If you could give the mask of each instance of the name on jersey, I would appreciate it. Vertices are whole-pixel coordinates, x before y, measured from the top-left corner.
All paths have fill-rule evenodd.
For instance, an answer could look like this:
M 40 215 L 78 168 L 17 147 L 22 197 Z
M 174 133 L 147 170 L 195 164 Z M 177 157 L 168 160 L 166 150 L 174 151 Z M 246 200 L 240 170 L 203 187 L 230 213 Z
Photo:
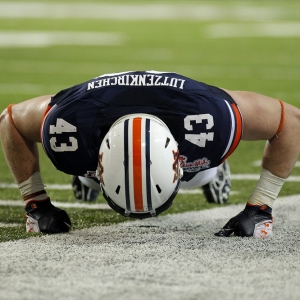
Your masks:
M 98 79 L 94 81 L 88 83 L 87 90 L 97 89 L 98 88 L 110 86 L 167 86 L 176 88 L 183 89 L 184 87 L 185 80 L 178 78 L 160 75 L 154 74 L 141 74 L 135 75 L 127 74 L 125 75 L 117 76 Z

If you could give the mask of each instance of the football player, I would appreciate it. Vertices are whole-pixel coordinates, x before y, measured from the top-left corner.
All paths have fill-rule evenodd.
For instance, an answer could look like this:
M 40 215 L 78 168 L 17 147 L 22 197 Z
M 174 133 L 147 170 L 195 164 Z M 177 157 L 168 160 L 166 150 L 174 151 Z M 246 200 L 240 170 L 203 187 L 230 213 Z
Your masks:
M 216 235 L 221 236 L 237 235 L 241 236 L 272 237 L 272 206 L 297 159 L 300 147 L 300 139 L 295 139 L 300 133 L 300 110 L 290 104 L 256 93 L 221 89 L 174 73 L 147 71 L 106 74 L 61 91 L 53 96 L 43 96 L 12 105 L 2 112 L 0 123 L 0 133 L 3 150 L 8 164 L 24 200 L 27 219 L 26 232 L 60 233 L 70 231 L 71 222 L 66 212 L 52 205 L 43 184 L 40 172 L 37 143 L 41 142 L 47 155 L 58 170 L 85 179 L 88 186 L 100 189 L 108 203 L 113 209 L 125 216 L 140 218 L 156 216 L 170 206 L 180 186 L 184 188 L 203 186 L 205 194 L 213 189 L 204 187 L 218 175 L 222 184 L 228 182 L 220 192 L 226 196 L 212 195 L 211 201 L 226 201 L 230 185 L 226 160 L 238 145 L 240 140 L 267 140 L 263 155 L 261 175 L 242 212 L 228 221 Z

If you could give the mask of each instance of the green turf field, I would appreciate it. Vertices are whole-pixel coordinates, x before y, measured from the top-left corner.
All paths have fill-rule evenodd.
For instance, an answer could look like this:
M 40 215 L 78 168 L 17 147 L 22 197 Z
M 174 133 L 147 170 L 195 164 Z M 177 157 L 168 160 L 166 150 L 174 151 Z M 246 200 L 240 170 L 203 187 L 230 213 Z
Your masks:
M 173 71 L 210 84 L 234 90 L 250 90 L 276 97 L 300 107 L 300 54 L 300 1 L 295 1 L 168 1 L 93 1 L 85 2 L 66 0 L 58 2 L 48 1 L 11 1 L 0 1 L 0 108 L 1 112 L 9 103 L 14 103 L 45 94 L 53 94 L 64 88 L 105 73 L 133 70 L 146 70 Z M 253 163 L 260 160 L 264 142 L 242 142 L 237 151 L 229 158 L 232 174 L 258 174 L 261 168 Z M 23 207 L 0 204 L 0 241 L 12 240 L 26 237 Z M 112 211 L 80 208 L 68 208 L 75 229 L 127 220 Z M 168 214 L 214 207 L 206 203 L 202 195 L 179 194 Z M 17 188 L 8 188 L 4 186 L 13 182 L 1 149 L 0 156 L 0 168 L 1 200 L 13 200 L 21 202 Z M 45 184 L 70 184 L 70 176 L 57 172 L 41 150 L 41 169 Z M 256 181 L 233 180 L 232 194 L 229 204 L 245 202 Z M 54 201 L 74 202 L 71 189 L 67 190 L 48 190 L 50 196 Z M 287 181 L 280 195 L 300 194 L 300 183 Z M 291 175 L 300 175 L 300 169 L 296 167 Z M 104 202 L 101 196 L 96 203 Z

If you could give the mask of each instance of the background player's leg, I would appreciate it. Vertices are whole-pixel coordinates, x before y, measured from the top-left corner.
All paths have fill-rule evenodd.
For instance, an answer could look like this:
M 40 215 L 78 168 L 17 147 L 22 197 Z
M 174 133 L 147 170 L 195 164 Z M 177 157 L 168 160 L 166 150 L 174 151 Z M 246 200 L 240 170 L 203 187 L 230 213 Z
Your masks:
M 203 186 L 207 184 L 212 180 L 214 179 L 214 178 L 217 174 L 217 167 L 202 171 L 196 174 L 191 180 L 187 181 L 182 181 L 181 186 L 181 188 L 186 189 L 199 187 Z
M 213 203 L 217 203 L 222 204 L 226 203 L 229 197 L 231 186 L 230 173 L 230 169 L 229 165 L 226 160 L 224 163 L 217 167 L 200 172 L 191 180 L 187 182 L 182 182 L 181 188 L 189 188 L 202 187 L 205 196 L 208 202 Z
M 72 176 L 72 187 L 76 200 L 81 201 L 96 201 L 100 191 L 100 184 L 90 178 L 86 178 L 81 176 Z

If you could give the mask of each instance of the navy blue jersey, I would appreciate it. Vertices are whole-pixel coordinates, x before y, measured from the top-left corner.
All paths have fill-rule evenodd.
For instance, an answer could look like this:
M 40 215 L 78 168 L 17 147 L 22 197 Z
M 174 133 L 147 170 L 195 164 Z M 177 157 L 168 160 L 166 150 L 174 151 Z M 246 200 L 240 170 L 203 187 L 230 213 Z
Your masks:
M 128 72 L 103 75 L 83 83 L 61 91 L 52 98 L 41 127 L 42 144 L 46 153 L 58 170 L 70 174 L 83 176 L 91 171 L 95 171 L 98 163 L 98 155 L 101 142 L 111 125 L 122 116 L 135 113 L 145 113 L 154 115 L 162 119 L 168 126 L 179 146 L 180 162 L 184 172 L 183 181 L 187 181 L 200 171 L 217 166 L 229 156 L 239 143 L 242 132 L 242 119 L 236 104 L 230 96 L 222 90 L 174 73 L 148 71 L 146 72 Z

